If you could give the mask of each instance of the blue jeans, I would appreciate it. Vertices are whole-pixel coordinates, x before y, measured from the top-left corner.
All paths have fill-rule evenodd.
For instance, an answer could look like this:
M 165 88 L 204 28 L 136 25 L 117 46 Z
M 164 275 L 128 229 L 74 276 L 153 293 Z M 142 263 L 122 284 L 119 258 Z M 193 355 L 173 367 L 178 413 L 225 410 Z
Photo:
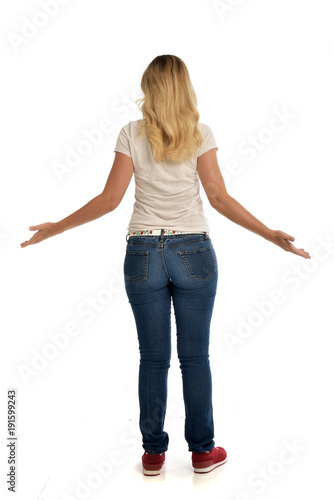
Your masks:
M 212 397 L 212 385 L 209 352 L 210 325 L 217 287 L 218 271 L 216 255 L 209 234 L 185 234 L 130 237 L 127 241 L 123 270 L 126 293 L 133 312 L 136 325 L 140 355 L 138 388 L 140 412 L 139 425 L 142 436 L 142 445 L 145 451 L 154 454 L 165 452 L 168 448 L 169 435 L 163 430 L 167 404 L 167 379 L 171 356 L 171 298 L 172 298 L 176 324 L 177 344 L 177 352 L 182 375 L 183 395 L 185 410 L 185 437 L 190 452 L 200 453 L 210 450 L 214 447 L 214 431 Z

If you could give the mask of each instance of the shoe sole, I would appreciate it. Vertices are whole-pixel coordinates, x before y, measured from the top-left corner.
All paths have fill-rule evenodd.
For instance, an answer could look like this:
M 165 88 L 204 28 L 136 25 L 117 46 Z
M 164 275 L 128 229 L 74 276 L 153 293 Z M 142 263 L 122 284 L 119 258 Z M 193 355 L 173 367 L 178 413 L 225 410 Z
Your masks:
M 143 474 L 147 476 L 156 476 L 160 474 L 161 470 L 162 469 L 156 470 L 147 470 L 143 468 Z M 164 464 L 163 462 L 162 467 Z
M 226 463 L 227 461 L 227 457 L 226 459 L 220 462 L 216 463 L 211 466 L 204 468 L 200 468 L 194 467 L 194 472 L 197 473 L 206 473 L 210 472 L 216 468 Z

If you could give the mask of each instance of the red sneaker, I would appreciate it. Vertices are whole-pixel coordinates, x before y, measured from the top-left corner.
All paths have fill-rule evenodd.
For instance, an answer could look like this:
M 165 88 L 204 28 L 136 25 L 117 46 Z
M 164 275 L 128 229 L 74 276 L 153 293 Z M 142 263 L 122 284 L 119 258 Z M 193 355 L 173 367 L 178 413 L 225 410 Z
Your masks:
M 146 452 L 145 452 L 142 457 L 143 473 L 144 475 L 148 475 L 150 476 L 155 475 L 159 475 L 163 465 L 164 465 L 165 461 L 165 453 L 159 454 L 150 454 Z
M 198 453 L 192 452 L 192 464 L 194 468 L 194 473 L 207 473 L 211 471 L 219 466 L 223 465 L 227 460 L 227 454 L 224 448 L 220 447 L 215 447 L 208 453 L 206 452 L 202 453 Z

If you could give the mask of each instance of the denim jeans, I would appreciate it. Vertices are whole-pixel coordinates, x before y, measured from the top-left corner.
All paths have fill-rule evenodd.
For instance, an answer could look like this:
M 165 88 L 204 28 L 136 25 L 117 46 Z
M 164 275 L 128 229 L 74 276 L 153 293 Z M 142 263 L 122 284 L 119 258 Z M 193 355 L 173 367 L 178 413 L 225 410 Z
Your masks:
M 183 395 L 185 411 L 185 437 L 190 452 L 200 453 L 210 450 L 214 447 L 214 432 L 212 394 L 212 384 L 209 354 L 210 325 L 217 287 L 218 269 L 215 251 L 209 234 L 186 234 L 147 236 L 133 236 L 128 239 L 123 267 L 126 292 L 135 320 L 140 354 L 138 387 L 140 415 L 139 425 L 142 436 L 142 445 L 145 451 L 155 454 L 167 451 L 169 439 L 168 433 L 163 429 L 167 405 L 167 381 L 171 355 L 171 301 L 172 299 L 176 325 L 177 352 L 182 376 Z

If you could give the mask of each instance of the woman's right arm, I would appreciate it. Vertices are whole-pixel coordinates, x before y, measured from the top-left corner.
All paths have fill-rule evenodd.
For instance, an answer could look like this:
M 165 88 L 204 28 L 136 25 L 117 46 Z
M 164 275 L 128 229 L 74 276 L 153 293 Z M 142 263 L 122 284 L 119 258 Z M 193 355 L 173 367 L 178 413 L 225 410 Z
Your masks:
M 197 168 L 198 174 L 211 206 L 224 216 L 233 222 L 253 232 L 284 249 L 285 251 L 289 251 L 305 258 L 310 258 L 310 255 L 302 249 L 298 249 L 290 242 L 296 239 L 292 236 L 279 230 L 271 230 L 248 211 L 236 200 L 228 194 L 226 188 L 218 163 L 216 149 L 211 149 L 199 157 L 197 163 Z

